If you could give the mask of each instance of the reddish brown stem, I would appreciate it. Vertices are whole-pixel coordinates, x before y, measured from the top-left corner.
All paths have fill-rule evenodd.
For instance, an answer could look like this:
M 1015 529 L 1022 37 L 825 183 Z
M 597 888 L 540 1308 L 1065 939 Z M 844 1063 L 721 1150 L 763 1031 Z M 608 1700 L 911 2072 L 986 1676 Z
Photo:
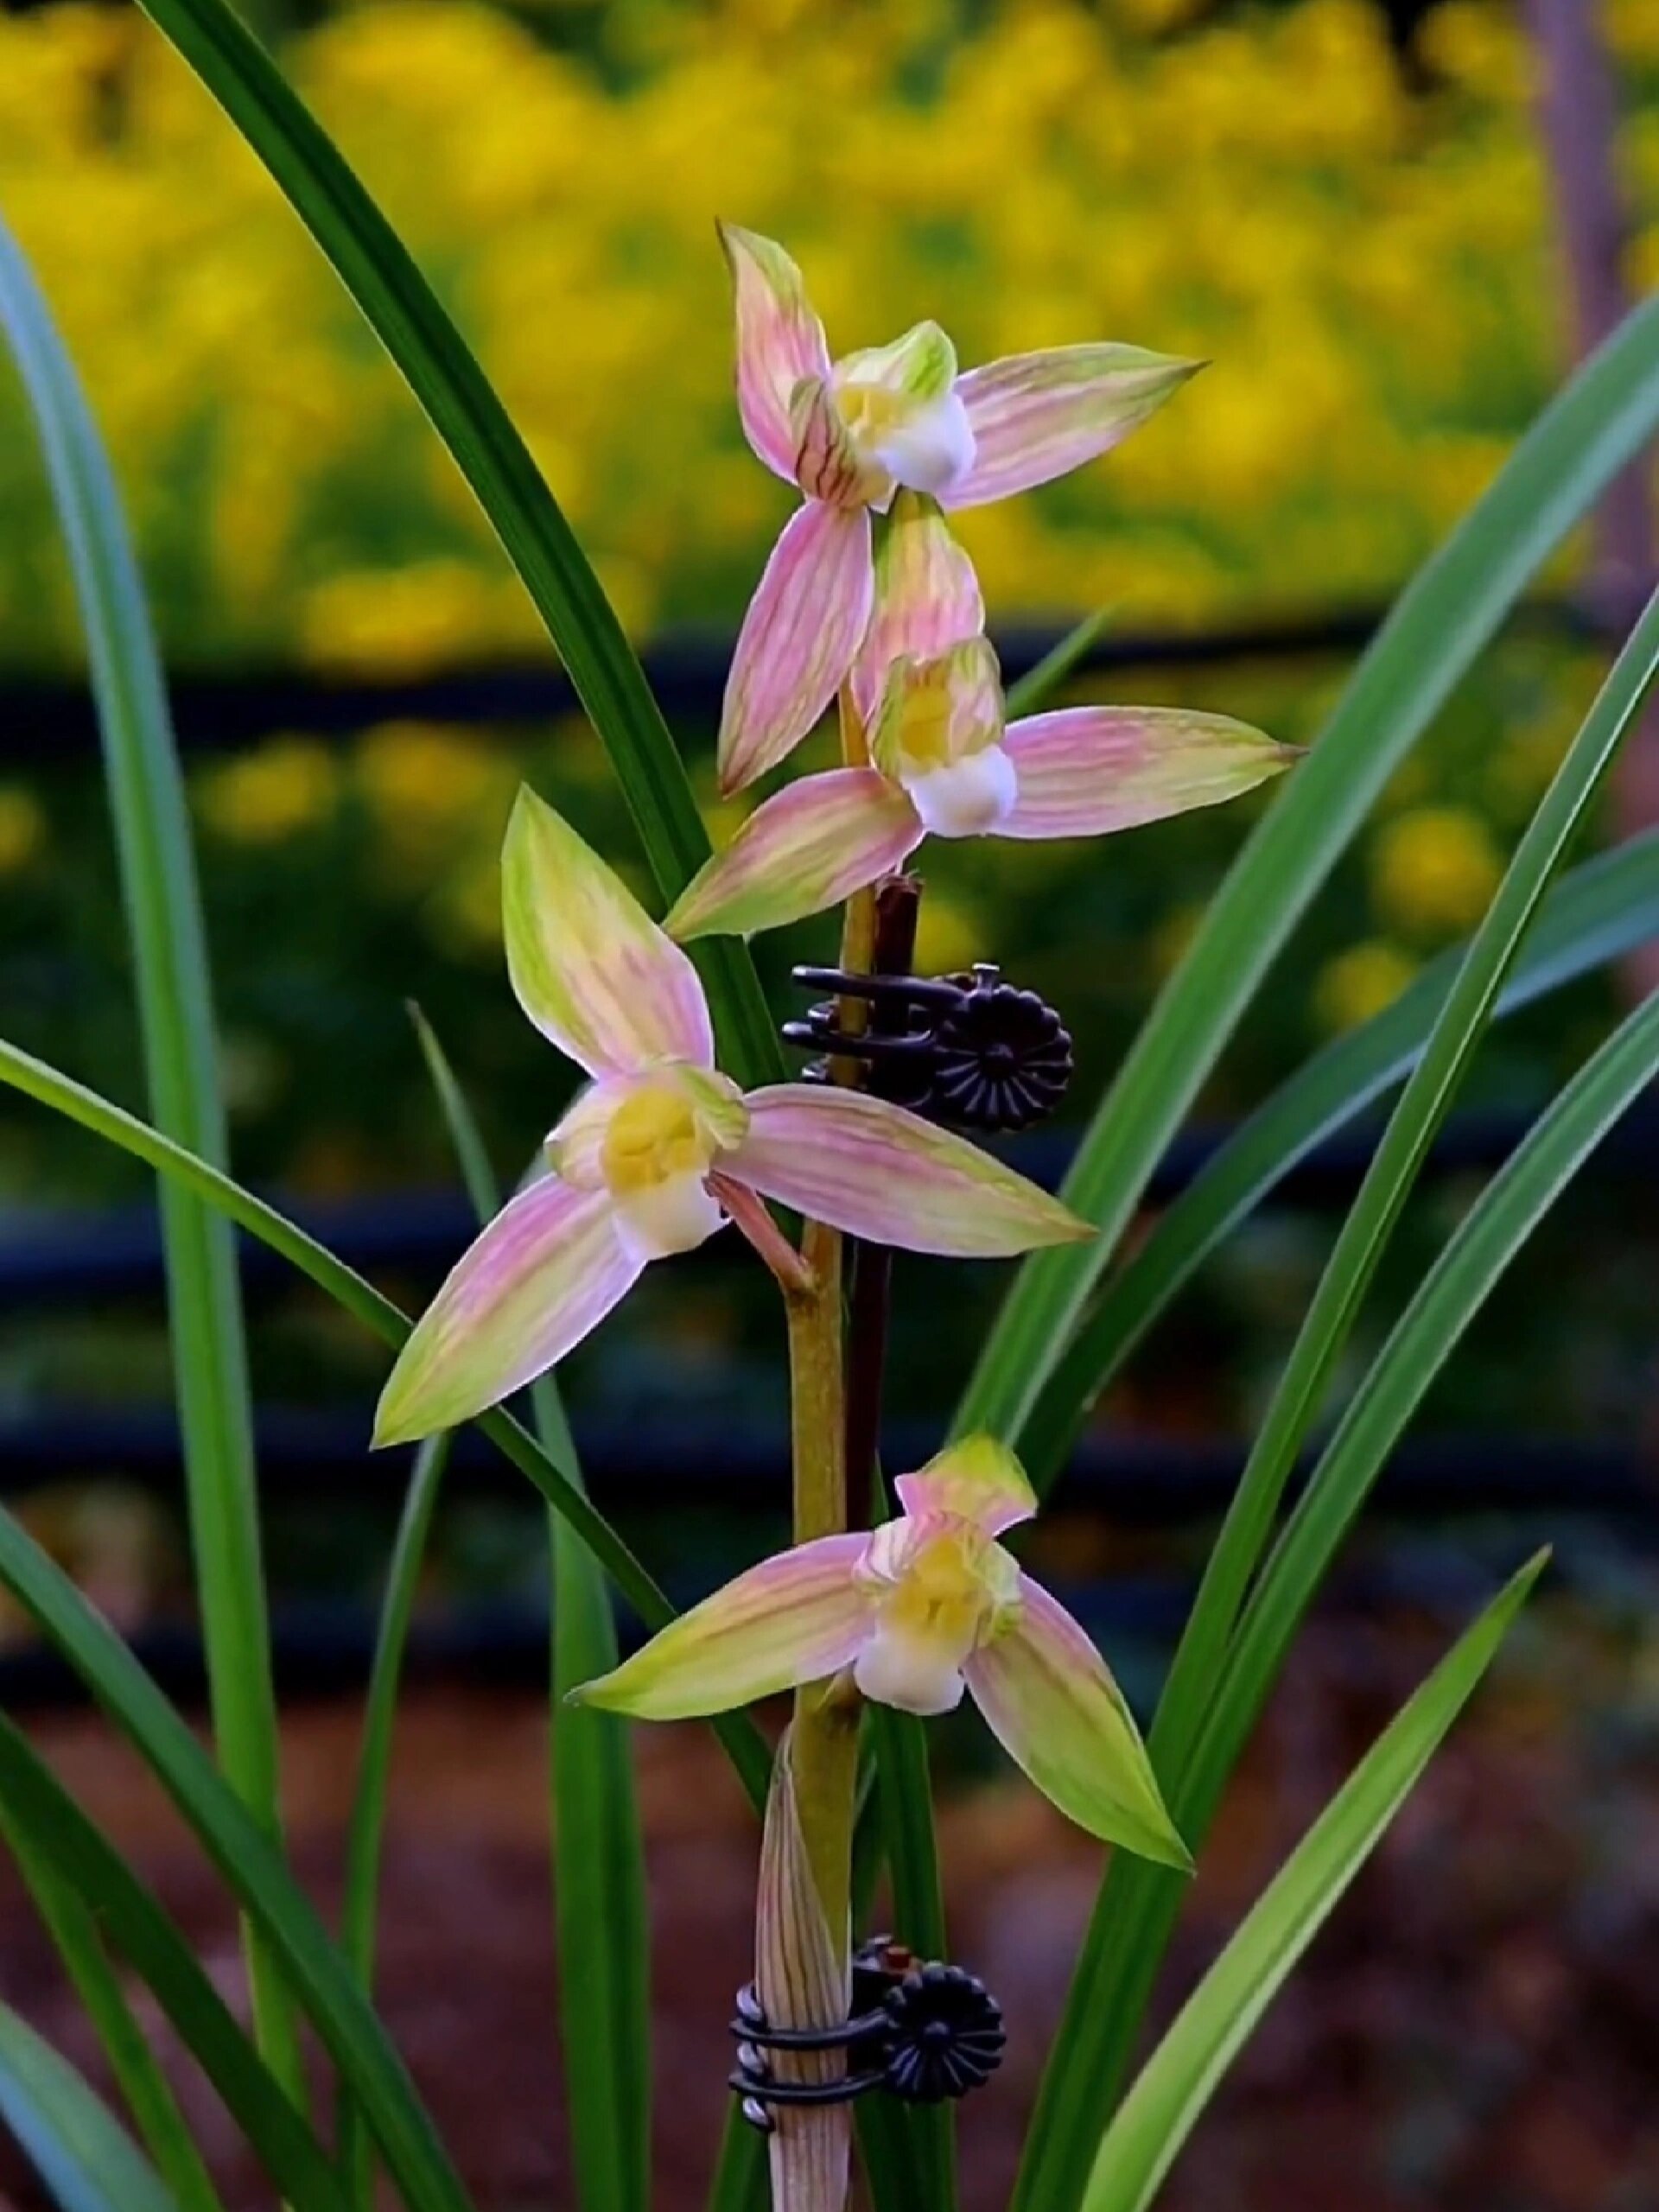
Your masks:
M 889 1317 L 892 1254 L 887 1247 L 857 1242 L 849 1245 L 851 1285 L 849 1319 L 846 1412 L 846 1471 L 849 1528 L 868 1527 L 871 1520 L 874 1471 L 879 1447 Z M 908 974 L 913 961 L 922 884 L 914 875 L 886 878 L 876 888 L 870 973 L 876 975 Z M 878 1032 L 902 1027 L 902 1014 L 872 1012 L 871 1027 Z

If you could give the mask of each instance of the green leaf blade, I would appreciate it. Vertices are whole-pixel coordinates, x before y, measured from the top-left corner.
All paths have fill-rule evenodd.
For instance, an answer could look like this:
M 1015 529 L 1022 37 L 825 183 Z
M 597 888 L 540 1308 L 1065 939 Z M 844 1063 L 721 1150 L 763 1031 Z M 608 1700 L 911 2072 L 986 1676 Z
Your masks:
M 87 644 L 138 997 L 149 1095 L 158 1127 L 219 1166 L 229 1152 L 217 1064 L 210 979 L 185 795 L 158 654 L 114 476 L 74 370 L 24 257 L 0 224 L 0 319 L 31 406 L 71 563 Z M 160 1195 L 171 1335 L 194 1559 L 216 1747 L 230 1781 L 271 1834 L 280 1834 L 277 1730 L 260 1538 L 246 1349 L 233 1243 L 227 1224 L 187 1192 L 167 1185 Z M 259 2042 L 294 2095 L 305 2086 L 292 2007 L 272 1963 L 251 1936 L 246 1956 Z
M 482 370 L 407 250 L 327 134 L 226 0 L 150 0 L 145 10 L 188 62 L 271 174 L 406 381 L 471 487 L 546 626 L 578 696 L 607 749 L 661 894 L 671 900 L 709 855 L 709 843 L 676 747 L 636 655 L 553 494 Z M 709 989 L 728 1069 L 747 1089 L 782 1078 L 782 1056 L 752 961 L 736 941 L 710 940 L 692 953 Z
M 1440 955 L 1387 1009 L 1320 1051 L 1244 1121 L 1158 1219 L 1103 1293 L 1044 1387 L 1021 1434 L 1021 1458 L 1040 1495 L 1057 1479 L 1090 1408 L 1208 1255 L 1292 1168 L 1414 1070 L 1467 949 L 1466 943 Z M 1554 887 L 1493 1008 L 1494 1020 L 1519 1010 L 1659 935 L 1659 830 L 1578 866 Z
M 69 2063 L 10 2007 L 0 2004 L 0 2120 L 12 2134 L 60 2212 L 182 2212 L 102 2101 Z
M 1104 1268 L 1119 1244 L 1155 1166 L 1274 958 L 1387 781 L 1497 630 L 1543 560 L 1659 425 L 1659 300 L 1642 306 L 1582 368 L 1523 439 L 1487 493 L 1415 578 L 1363 658 L 1321 739 L 1275 793 L 1096 1112 L 1063 1192 L 1066 1201 L 1103 1231 L 1096 1243 L 1035 1255 L 1023 1263 L 957 1413 L 957 1433 L 989 1427 L 1017 1446 L 1024 1423 Z
M 1223 2074 L 1377 1843 L 1476 1688 L 1548 1559 L 1542 1552 L 1522 1569 L 1478 1619 L 1389 1726 L 1271 1883 L 1172 2025 L 1102 2136 L 1084 2197 L 1084 2212 L 1145 2212 Z

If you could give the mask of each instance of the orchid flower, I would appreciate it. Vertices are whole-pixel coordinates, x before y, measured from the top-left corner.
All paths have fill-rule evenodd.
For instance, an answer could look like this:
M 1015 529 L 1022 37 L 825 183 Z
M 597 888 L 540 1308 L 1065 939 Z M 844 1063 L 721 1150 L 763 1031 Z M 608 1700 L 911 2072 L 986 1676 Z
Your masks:
M 1046 482 L 1108 451 L 1154 411 L 1200 365 L 1117 344 L 1084 344 L 1013 357 L 959 375 L 954 345 L 936 322 L 922 321 L 889 345 L 832 359 L 799 270 L 779 245 L 750 231 L 721 226 L 735 290 L 738 402 L 745 434 L 760 460 L 805 495 L 772 553 L 741 631 L 726 694 L 718 747 L 721 789 L 729 794 L 779 763 L 818 720 L 849 671 L 869 616 L 872 594 L 870 509 L 884 512 L 899 486 L 934 495 L 952 509 L 988 503 Z
M 763 1561 L 674 1621 L 617 1669 L 573 1693 L 581 1701 L 650 1719 L 710 1715 L 848 1669 L 865 1698 L 925 1716 L 950 1711 L 968 1691 L 1005 1749 L 1056 1807 L 1092 1834 L 1170 1866 L 1189 1866 L 1129 1710 L 1095 1647 L 1078 1624 L 996 1540 L 1036 1511 L 1037 1500 L 1019 1460 L 991 1436 L 963 1439 L 895 1484 L 902 1515 L 872 1532 L 823 1536 Z
M 899 496 L 880 552 L 874 616 L 850 674 L 855 704 L 868 728 L 870 763 L 802 778 L 763 804 L 684 890 L 665 925 L 679 939 L 770 929 L 829 907 L 901 864 L 928 834 L 955 838 L 986 835 L 1023 840 L 1089 836 L 1122 830 L 1232 798 L 1289 766 L 1297 752 L 1227 716 L 1170 709 L 1099 706 L 1062 709 L 1007 723 L 998 663 L 984 632 L 984 607 L 975 572 L 934 501 L 908 492 Z
M 400 1442 L 453 1426 L 524 1387 L 578 1344 L 624 1295 L 650 1261 L 697 1247 L 731 1218 L 766 1252 L 788 1251 L 760 1201 L 770 1198 L 848 1233 L 900 1249 L 957 1256 L 1006 1256 L 1095 1233 L 1059 1203 L 965 1141 L 884 1102 L 845 1089 L 785 1084 L 745 1094 L 715 1067 L 710 1015 L 696 969 L 617 877 L 545 803 L 521 789 L 506 834 L 503 861 L 504 930 L 512 985 L 528 1018 L 592 1077 L 545 1143 L 548 1172 L 522 1188 L 461 1259 L 403 1349 L 379 1403 L 376 1443 Z

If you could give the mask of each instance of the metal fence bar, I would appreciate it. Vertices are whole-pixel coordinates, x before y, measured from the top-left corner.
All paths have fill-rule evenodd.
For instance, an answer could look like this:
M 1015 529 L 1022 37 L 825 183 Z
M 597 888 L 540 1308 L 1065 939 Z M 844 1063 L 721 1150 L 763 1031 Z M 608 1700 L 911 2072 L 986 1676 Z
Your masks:
M 16 1306 L 149 1295 L 161 1286 L 160 1244 L 154 1207 L 148 1203 L 100 1210 L 0 1209 L 0 1312 Z M 435 1278 L 452 1262 L 476 1230 L 475 1217 L 461 1192 L 429 1188 L 323 1204 L 276 1198 L 282 1210 L 361 1272 L 391 1269 Z M 1275 1208 L 1325 1209 L 1350 1199 L 1370 1164 L 1381 1122 L 1370 1116 L 1325 1141 L 1284 1177 L 1270 1198 Z M 1430 1179 L 1490 1173 L 1503 1163 L 1525 1136 L 1534 1116 L 1522 1109 L 1471 1111 L 1454 1118 L 1438 1137 L 1424 1172 Z M 1649 1185 L 1659 1169 L 1659 1096 L 1631 1110 L 1599 1150 L 1588 1174 Z M 1232 1132 L 1217 1125 L 1185 1132 L 1170 1147 L 1148 1189 L 1148 1205 L 1162 1205 L 1185 1190 Z M 1076 1141 L 1066 1131 L 1040 1131 L 1000 1147 L 1025 1173 L 1051 1190 L 1062 1180 Z M 293 1269 L 261 1244 L 243 1239 L 240 1257 L 247 1289 L 257 1295 L 293 1283 Z M 727 1248 L 717 1243 L 690 1256 L 689 1263 L 709 1268 L 727 1262 Z
M 1659 1471 L 1631 1447 L 1581 1438 L 1450 1433 L 1409 1440 L 1395 1457 L 1377 1491 L 1377 1511 L 1414 1520 L 1533 1511 L 1621 1517 L 1642 1538 L 1659 1547 Z M 575 1421 L 585 1469 L 613 1515 L 674 1513 L 695 1495 L 698 1510 L 750 1517 L 775 1507 L 781 1521 L 786 1480 L 786 1438 L 782 1406 L 774 1421 L 721 1412 L 717 1418 L 588 1415 Z M 1075 1451 L 1056 1508 L 1099 1515 L 1122 1527 L 1161 1532 L 1211 1519 L 1226 1505 L 1243 1471 L 1243 1450 L 1237 1441 L 1111 1431 L 1084 1436 Z M 16 1500 L 59 1481 L 84 1480 L 89 1471 L 170 1498 L 179 1493 L 178 1432 L 171 1409 L 161 1403 L 145 1408 L 54 1407 L 0 1421 L 0 1497 Z M 343 1497 L 379 1512 L 397 1510 L 409 1474 L 408 1452 L 370 1452 L 371 1408 L 365 1403 L 345 1408 L 264 1408 L 256 1423 L 263 1497 L 268 1510 L 337 1505 Z M 522 1478 L 471 1429 L 456 1437 L 452 1468 L 467 1497 L 528 1497 Z M 896 1467 L 920 1463 L 938 1445 L 931 1424 L 891 1421 L 883 1434 L 884 1459 Z M 1297 1474 L 1299 1485 L 1316 1456 L 1310 1451 Z
M 180 745 L 202 754 L 230 751 L 277 731 L 297 728 L 320 737 L 346 738 L 383 721 L 414 720 L 493 726 L 531 723 L 578 711 L 574 691 L 563 671 L 550 660 L 465 664 L 398 677 L 330 675 L 287 669 L 235 672 L 176 671 L 168 684 Z M 1080 669 L 1103 677 L 1146 668 L 1190 669 L 1353 653 L 1365 646 L 1385 617 L 1386 607 L 1336 609 L 1193 632 L 1173 629 L 1108 632 L 1086 654 Z M 99 742 L 92 703 L 83 683 L 68 678 L 15 677 L 0 683 L 0 764 L 63 767 L 90 759 Z M 646 671 L 670 718 L 713 728 L 730 658 L 732 639 L 724 633 L 687 631 L 666 634 L 645 652 Z M 1010 682 L 1035 664 L 1065 633 L 1056 625 L 1000 629 L 995 640 Z M 1532 602 L 1516 619 L 1528 626 L 1583 640 L 1602 634 L 1594 618 L 1567 601 Z

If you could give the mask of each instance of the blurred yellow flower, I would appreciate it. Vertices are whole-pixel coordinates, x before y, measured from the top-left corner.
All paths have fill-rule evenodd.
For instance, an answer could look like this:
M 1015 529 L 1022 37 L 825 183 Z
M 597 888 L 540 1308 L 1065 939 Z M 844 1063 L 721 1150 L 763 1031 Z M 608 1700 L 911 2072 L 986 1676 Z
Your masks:
M 448 849 L 478 842 L 494 857 L 518 781 L 517 764 L 505 750 L 483 733 L 436 724 L 399 722 L 379 726 L 359 741 L 353 756 L 355 780 L 373 817 L 376 834 L 394 853 L 423 866 Z
M 1313 983 L 1313 1006 L 1317 1019 L 1325 1029 L 1337 1033 L 1359 1025 L 1383 1011 L 1408 985 L 1416 972 L 1416 962 L 1397 947 L 1378 939 L 1358 944 L 1323 964 Z
M 1484 818 L 1468 809 L 1452 805 L 1417 807 L 1385 823 L 1377 832 L 1370 855 L 1372 893 L 1378 913 L 1409 934 L 1432 937 L 1460 933 L 1471 928 L 1484 913 L 1503 873 L 1503 862 Z
M 43 811 L 31 793 L 15 786 L 0 786 L 0 875 L 16 874 L 29 863 L 43 848 L 47 838 L 47 822 Z
M 286 42 L 283 60 L 439 281 L 632 629 L 736 616 L 784 507 L 743 450 L 731 402 L 729 306 L 711 223 L 721 213 L 790 240 L 842 344 L 874 342 L 919 312 L 944 320 L 969 362 L 1027 346 L 1109 335 L 1216 363 L 1166 416 L 1071 484 L 969 518 L 988 587 L 1001 619 L 1059 615 L 1109 598 L 1136 621 L 1198 625 L 1249 610 L 1376 596 L 1398 584 L 1479 486 L 1560 372 L 1560 337 L 1523 28 L 1493 0 L 1447 0 L 1423 30 L 1444 96 L 1408 93 L 1371 0 L 1205 12 L 1178 0 L 1014 0 L 968 10 L 956 0 L 708 0 L 696 10 L 639 0 L 504 11 L 474 0 L 383 0 L 332 11 Z M 64 1 L 0 16 L 0 194 L 82 363 L 124 482 L 173 646 L 390 673 L 545 645 L 467 489 L 253 158 L 156 33 L 118 10 Z M 1609 28 L 1630 68 L 1629 176 L 1643 265 L 1659 263 L 1652 0 L 1612 0 Z M 50 515 L 25 499 L 0 545 L 0 645 L 23 658 L 60 648 L 24 612 Z M 0 460 L 25 436 L 15 398 L 0 394 Z
M 200 772 L 194 785 L 199 811 L 212 830 L 229 842 L 252 846 L 277 845 L 320 825 L 333 814 L 340 790 L 340 768 L 334 755 L 321 741 L 301 736 L 283 736 Z

